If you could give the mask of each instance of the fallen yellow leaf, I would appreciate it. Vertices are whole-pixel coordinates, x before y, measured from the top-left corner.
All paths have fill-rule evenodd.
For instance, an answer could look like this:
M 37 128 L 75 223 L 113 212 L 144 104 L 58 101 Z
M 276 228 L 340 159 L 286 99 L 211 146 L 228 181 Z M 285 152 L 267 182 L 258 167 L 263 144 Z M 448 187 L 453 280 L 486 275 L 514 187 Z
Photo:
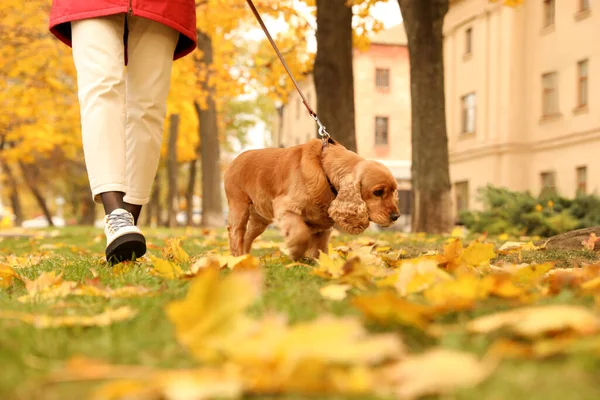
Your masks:
M 259 271 L 247 272 L 238 272 L 234 270 L 228 275 L 222 278 L 218 269 L 214 268 L 208 268 L 201 271 L 192 281 L 185 299 L 172 302 L 166 306 L 166 313 L 175 326 L 176 330 L 176 336 L 180 343 L 188 347 L 197 358 L 204 361 L 216 361 L 221 357 L 223 349 L 234 344 L 238 344 L 247 334 L 252 325 L 251 320 L 245 315 L 245 311 L 257 298 L 261 290 L 262 280 L 262 275 Z
M 398 294 L 390 290 L 385 290 L 373 294 L 356 296 L 352 298 L 352 303 L 358 310 L 362 312 L 366 319 L 384 324 L 397 323 L 417 327 L 421 329 L 425 329 L 437 311 L 432 307 L 412 302 L 398 296 Z
M 190 263 L 190 258 L 186 251 L 181 247 L 181 238 L 171 238 L 166 241 L 166 245 L 163 249 L 163 254 L 166 258 L 171 260 L 177 263 Z
M 9 266 L 4 264 L 0 264 L 0 288 L 7 288 L 11 286 L 13 282 L 14 278 L 20 279 L 20 276 Z
M 320 294 L 325 298 L 331 300 L 342 300 L 347 297 L 347 292 L 351 287 L 350 285 L 338 284 L 332 284 L 325 286 L 320 289 Z
M 161 259 L 151 255 L 150 254 L 149 259 L 151 260 L 153 267 L 152 271 L 157 275 L 167 279 L 176 279 L 184 276 L 185 274 L 180 266 L 171 262 L 167 260 Z
M 492 314 L 477 318 L 469 322 L 467 327 L 471 332 L 480 333 L 489 333 L 504 327 L 508 328 L 517 334 L 528 338 L 532 338 L 551 333 L 566 331 L 573 331 L 582 334 L 588 334 L 599 331 L 600 321 L 596 315 L 584 307 L 572 305 L 545 305 L 547 306 L 527 307 Z
M 5 310 L 0 310 L 0 319 L 8 319 L 21 321 L 37 328 L 52 328 L 61 327 L 84 326 L 107 326 L 117 322 L 124 321 L 132 318 L 138 313 L 128 306 L 124 306 L 116 309 L 108 309 L 99 314 L 91 315 L 70 315 L 58 316 L 42 314 L 35 314 Z
M 435 348 L 418 355 L 410 355 L 393 366 L 385 369 L 384 381 L 393 381 L 392 390 L 399 399 L 413 399 L 427 395 L 448 394 L 458 388 L 472 388 L 484 381 L 494 370 L 496 365 L 490 362 L 479 361 L 473 354 L 439 348 Z

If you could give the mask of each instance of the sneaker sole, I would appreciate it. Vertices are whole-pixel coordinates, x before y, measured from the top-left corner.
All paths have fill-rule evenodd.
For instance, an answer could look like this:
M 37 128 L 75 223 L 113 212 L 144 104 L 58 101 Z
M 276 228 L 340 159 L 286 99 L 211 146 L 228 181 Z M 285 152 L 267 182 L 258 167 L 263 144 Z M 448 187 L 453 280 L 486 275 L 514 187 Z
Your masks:
M 133 261 L 146 253 L 146 242 L 143 235 L 136 233 L 129 233 L 117 238 L 107 247 L 105 251 L 107 262 L 113 265 L 125 261 Z

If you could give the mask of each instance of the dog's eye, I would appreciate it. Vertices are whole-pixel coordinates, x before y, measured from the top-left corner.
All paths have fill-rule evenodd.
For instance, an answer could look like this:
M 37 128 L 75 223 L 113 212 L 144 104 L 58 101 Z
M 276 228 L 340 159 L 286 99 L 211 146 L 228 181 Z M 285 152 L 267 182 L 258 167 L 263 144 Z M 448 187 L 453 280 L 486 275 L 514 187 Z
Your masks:
M 382 197 L 384 193 L 384 190 L 382 189 L 378 189 L 373 192 L 373 195 L 377 197 Z

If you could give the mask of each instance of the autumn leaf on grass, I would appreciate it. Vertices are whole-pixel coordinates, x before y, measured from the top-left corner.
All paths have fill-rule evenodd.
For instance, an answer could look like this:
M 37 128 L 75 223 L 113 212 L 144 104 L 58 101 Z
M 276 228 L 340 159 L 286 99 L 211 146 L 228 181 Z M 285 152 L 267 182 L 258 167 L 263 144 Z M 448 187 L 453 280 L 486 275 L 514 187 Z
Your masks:
M 22 277 L 26 287 L 28 294 L 19 297 L 18 302 L 45 301 L 52 299 L 65 297 L 72 293 L 73 289 L 77 286 L 77 283 L 72 281 L 62 281 L 63 272 L 57 275 L 55 271 L 41 273 L 36 279 L 32 280 Z
M 346 298 L 347 292 L 351 287 L 350 285 L 338 284 L 332 284 L 325 286 L 320 289 L 320 294 L 325 298 L 331 300 L 342 300 Z
M 13 282 L 14 278 L 20 279 L 20 276 L 9 266 L 4 264 L 0 264 L 0 288 L 7 288 L 11 286 Z
M 257 258 L 249 254 L 236 257 L 232 256 L 221 256 L 217 258 L 221 264 L 222 269 L 226 267 L 230 269 L 241 270 L 257 270 L 260 264 L 260 260 Z
M 243 386 L 239 367 L 228 365 L 216 368 L 203 368 L 184 370 L 179 369 L 175 370 L 159 369 L 137 365 L 121 365 L 109 364 L 103 361 L 76 356 L 68 360 L 65 366 L 48 374 L 44 379 L 46 385 L 54 383 L 110 381 L 95 389 L 91 397 L 95 400 L 136 399 L 170 399 L 174 400 L 189 399 L 238 398 L 241 393 Z
M 110 308 L 99 314 L 89 315 L 58 315 L 36 314 L 12 311 L 7 310 L 5 311 L 0 310 L 0 319 L 5 319 L 18 320 L 31 325 L 37 328 L 51 328 L 62 327 L 85 326 L 89 327 L 94 326 L 107 326 L 114 323 L 131 319 L 138 313 L 128 306 L 124 306 L 116 309 Z
M 479 300 L 487 298 L 489 294 L 492 282 L 482 279 L 472 274 L 462 274 L 458 278 L 437 283 L 423 292 L 425 298 L 432 306 L 449 311 L 469 309 Z
M 200 258 L 193 263 L 190 269 L 191 273 L 188 276 L 194 276 L 202 269 L 215 267 L 218 268 L 226 268 L 238 270 L 249 270 L 247 271 L 257 270 L 260 266 L 260 260 L 252 255 L 248 254 L 247 255 L 237 256 L 237 257 L 229 255 L 210 255 Z
M 597 242 L 600 241 L 600 238 L 596 236 L 596 235 L 593 231 L 586 240 L 582 241 L 582 244 L 585 249 L 594 251 Z
M 324 278 L 331 279 L 336 279 L 340 277 L 344 273 L 344 269 L 345 260 L 339 257 L 333 256 L 323 252 L 320 252 L 318 262 L 318 266 L 313 269 L 312 272 L 315 275 L 320 276 Z
M 594 313 L 584 307 L 572 305 L 544 305 L 546 306 L 527 307 L 496 313 L 476 318 L 468 323 L 468 330 L 477 333 L 488 333 L 506 327 L 518 335 L 529 338 L 533 338 L 547 334 L 560 332 L 571 331 L 581 334 L 590 334 L 598 331 L 600 327 L 600 320 Z
M 518 242 L 506 241 L 498 250 L 498 254 L 505 254 L 503 255 L 509 254 L 520 253 L 525 250 L 526 251 L 532 251 L 539 250 L 545 248 L 542 246 L 535 246 L 532 241 L 526 242 Z
M 534 286 L 541 281 L 550 270 L 554 268 L 554 263 L 545 263 L 541 264 L 523 264 L 513 265 L 511 264 L 499 266 L 495 266 L 491 269 L 498 272 L 506 272 L 512 275 L 512 281 L 519 286 L 530 287 Z
M 436 260 L 430 257 L 420 257 L 415 259 L 405 260 L 402 262 L 397 270 L 387 277 L 378 281 L 377 285 L 381 287 L 395 287 L 401 295 L 405 296 L 409 294 L 421 292 L 432 285 L 438 282 L 451 279 L 451 275 L 439 268 Z
M 93 399 L 98 400 L 133 399 L 163 399 L 167 400 L 202 399 L 233 399 L 240 398 L 243 390 L 243 383 L 239 373 L 229 373 L 226 368 L 213 369 L 206 368 L 195 370 L 168 370 L 160 371 L 150 374 L 144 378 L 135 380 L 131 379 L 118 380 L 104 385 L 95 391 Z
M 442 267 L 449 271 L 454 271 L 462 267 L 479 269 L 477 268 L 488 266 L 491 259 L 496 257 L 493 244 L 489 243 L 488 244 L 482 243 L 476 241 L 471 243 L 467 248 L 463 249 L 462 243 L 460 239 L 454 239 L 444 245 L 444 253 L 438 256 L 438 261 L 441 267 Z
M 328 316 L 321 316 L 315 320 L 287 326 L 282 319 L 267 318 L 251 333 L 228 351 L 229 357 L 235 364 L 242 366 L 250 389 L 256 393 L 282 393 L 286 392 L 307 393 L 334 393 L 363 392 L 368 388 L 373 390 L 376 383 L 356 369 L 372 366 L 388 360 L 397 360 L 404 355 L 404 346 L 396 334 L 369 334 L 355 318 L 335 318 Z M 353 376 L 361 381 L 352 384 L 344 384 L 339 380 L 352 377 L 351 370 L 358 374 Z M 337 374 L 338 379 L 333 378 Z
M 391 389 L 398 399 L 413 399 L 427 395 L 448 394 L 458 389 L 475 387 L 489 377 L 496 367 L 494 363 L 478 360 L 473 354 L 440 348 L 435 348 L 418 355 L 410 355 L 393 366 L 385 369 L 383 380 L 386 386 L 391 382 Z
M 580 291 L 585 293 L 594 292 L 600 287 L 600 269 L 598 265 L 570 268 L 556 268 L 549 271 L 543 276 L 540 283 L 547 288 L 547 294 L 551 295 L 555 295 L 564 290 Z
M 527 359 L 544 358 L 564 354 L 576 353 L 579 352 L 588 354 L 599 349 L 600 341 L 597 336 L 583 337 L 583 338 L 572 333 L 568 333 L 551 337 L 546 337 L 538 338 L 534 341 L 515 340 L 506 338 L 499 338 L 492 343 L 487 352 L 488 357 L 500 360 L 507 359 Z
M 169 303 L 166 307 L 166 313 L 176 329 L 176 336 L 180 343 L 188 347 L 197 358 L 203 361 L 214 361 L 218 360 L 224 348 L 237 344 L 245 337 L 252 326 L 252 322 L 245 314 L 246 309 L 256 300 L 261 290 L 262 282 L 262 275 L 259 271 L 251 272 L 236 272 L 235 270 L 225 277 L 221 277 L 218 269 L 214 268 L 205 269 L 192 280 L 185 299 Z
M 78 284 L 70 294 L 84 296 L 93 296 L 109 298 L 126 298 L 150 294 L 150 291 L 147 287 L 128 285 L 117 288 L 111 288 L 100 284 L 98 278 L 95 279 L 89 280 L 84 284 Z
M 150 255 L 149 257 L 152 263 L 153 267 L 152 272 L 156 275 L 160 276 L 167 279 L 176 279 L 184 276 L 185 274 L 181 267 L 179 265 L 175 264 L 170 261 L 158 258 L 154 256 Z
M 190 263 L 190 258 L 186 251 L 181 247 L 181 238 L 171 238 L 166 241 L 166 245 L 163 249 L 163 253 L 164 257 L 176 263 Z
M 411 302 L 398 296 L 398 294 L 390 290 L 384 290 L 371 294 L 359 295 L 352 298 L 352 304 L 363 314 L 366 319 L 382 324 L 393 324 L 395 323 L 412 326 L 423 329 L 429 324 L 432 318 L 436 313 L 435 309 L 427 305 Z
M 11 267 L 15 269 L 27 268 L 38 265 L 44 257 L 42 254 L 30 254 L 25 257 L 21 257 L 14 255 L 7 255 L 6 260 Z
M 485 281 L 489 281 L 489 288 L 490 294 L 503 298 L 519 298 L 525 294 L 525 290 L 521 287 L 516 285 L 508 274 L 489 274 L 482 279 Z

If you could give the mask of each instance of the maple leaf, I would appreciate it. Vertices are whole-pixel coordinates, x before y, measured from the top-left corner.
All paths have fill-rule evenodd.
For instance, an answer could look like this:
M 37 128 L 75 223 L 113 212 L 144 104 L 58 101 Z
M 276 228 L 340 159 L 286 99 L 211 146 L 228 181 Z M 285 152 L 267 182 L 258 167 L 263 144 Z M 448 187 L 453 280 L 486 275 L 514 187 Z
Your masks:
M 526 242 L 516 242 L 506 241 L 498 250 L 498 254 L 505 254 L 522 253 L 522 251 L 531 251 L 540 250 L 544 248 L 544 246 L 535 246 L 532 241 Z
M 384 380 L 393 382 L 391 389 L 399 399 L 412 399 L 426 395 L 447 394 L 458 388 L 471 388 L 483 382 L 494 370 L 496 365 L 492 363 L 479 361 L 473 354 L 440 348 L 435 348 L 418 355 L 410 355 L 395 365 L 385 369 Z
M 128 306 L 124 306 L 116 309 L 109 308 L 101 313 L 93 315 L 67 315 L 61 316 L 20 312 L 5 310 L 0 310 L 0 319 L 5 319 L 18 320 L 31 325 L 37 328 L 50 328 L 80 326 L 107 326 L 116 322 L 124 321 L 132 318 L 137 315 L 137 312 Z
M 533 338 L 553 332 L 566 331 L 572 331 L 583 334 L 597 332 L 600 327 L 600 320 L 595 314 L 583 307 L 572 305 L 545 305 L 547 306 L 527 307 L 501 312 L 476 318 L 468 323 L 468 329 L 473 332 L 480 333 L 488 333 L 499 329 L 503 327 L 507 327 L 517 334 L 529 338 Z
M 237 257 L 229 255 L 212 255 L 200 258 L 194 262 L 191 268 L 192 274 L 195 274 L 202 269 L 211 267 L 226 268 L 240 270 L 257 270 L 260 265 L 260 260 L 252 255 L 248 254 L 247 255 L 237 256 Z
M 402 343 L 396 334 L 368 334 L 355 318 L 335 318 L 327 316 L 321 316 L 315 320 L 287 326 L 282 318 L 266 318 L 259 328 L 235 346 L 231 347 L 228 353 L 231 360 L 243 367 L 245 372 L 251 375 L 250 379 L 252 390 L 261 393 L 277 393 L 283 389 L 305 393 L 317 393 L 331 390 L 333 384 L 337 381 L 336 390 L 362 391 L 375 383 L 359 371 L 355 369 L 362 381 L 357 385 L 341 384 L 342 376 L 348 376 L 349 371 L 345 368 L 367 367 L 388 360 L 401 358 L 404 352 Z M 332 379 L 336 372 L 339 379 Z
M 4 264 L 0 264 L 0 288 L 7 288 L 11 286 L 13 282 L 14 278 L 20 279 L 20 276 L 9 266 Z
M 398 269 L 387 277 L 378 281 L 377 285 L 381 287 L 386 287 L 391 286 L 396 288 L 401 295 L 405 296 L 412 293 L 417 293 L 422 291 L 439 281 L 451 279 L 450 275 L 438 267 L 438 262 L 433 258 L 427 256 L 408 260 L 403 260 Z
M 153 267 L 152 272 L 157 275 L 167 279 L 176 279 L 184 276 L 185 274 L 180 266 L 171 262 L 167 260 L 161 259 L 150 255 L 149 258 L 151 260 Z
M 476 301 L 487 298 L 490 292 L 491 282 L 488 280 L 483 280 L 472 274 L 463 274 L 456 279 L 447 280 L 436 284 L 424 291 L 424 298 L 432 305 L 441 309 L 452 310 L 471 309 Z
M 424 330 L 430 322 L 432 318 L 438 311 L 429 306 L 411 302 L 403 298 L 399 297 L 397 293 L 389 290 L 383 290 L 372 294 L 356 296 L 352 298 L 352 303 L 358 310 L 362 312 L 366 319 L 385 324 L 396 323 L 417 327 Z
M 190 258 L 186 251 L 181 247 L 181 238 L 171 238 L 167 240 L 166 245 L 163 249 L 163 253 L 164 257 L 176 263 L 190 263 Z
M 248 332 L 252 325 L 251 320 L 243 313 L 256 299 L 260 292 L 262 280 L 262 275 L 259 271 L 249 272 L 238 272 L 234 270 L 224 278 L 220 277 L 219 269 L 213 268 L 206 268 L 193 279 L 185 299 L 172 302 L 166 306 L 166 313 L 175 326 L 177 339 L 184 345 L 189 348 L 198 359 L 205 361 L 215 361 L 219 359 L 223 349 L 239 342 Z
M 347 292 L 351 287 L 350 285 L 338 284 L 332 284 L 325 286 L 320 289 L 320 294 L 325 298 L 331 300 L 342 300 L 346 298 Z
M 481 243 L 476 241 L 471 243 L 467 248 L 463 249 L 462 243 L 460 239 L 454 239 L 445 244 L 443 254 L 437 257 L 440 266 L 451 272 L 461 268 L 473 268 L 477 269 L 489 265 L 490 260 L 494 258 L 496 255 L 493 248 L 493 244 L 489 244 Z
M 314 268 L 311 272 L 315 275 L 330 279 L 336 279 L 342 276 L 344 270 L 345 260 L 339 257 L 335 256 L 330 256 L 328 253 L 320 252 L 318 263 L 318 267 Z

